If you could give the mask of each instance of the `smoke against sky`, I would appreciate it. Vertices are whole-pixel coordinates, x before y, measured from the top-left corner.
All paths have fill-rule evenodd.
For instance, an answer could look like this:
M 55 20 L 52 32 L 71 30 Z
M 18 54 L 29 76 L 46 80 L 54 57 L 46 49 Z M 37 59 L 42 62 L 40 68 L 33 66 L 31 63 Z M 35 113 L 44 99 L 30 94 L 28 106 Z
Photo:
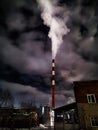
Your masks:
M 52 56 L 55 57 L 56 67 L 56 102 L 57 106 L 65 104 L 74 101 L 73 85 L 72 84 L 73 81 L 86 80 L 94 80 L 98 78 L 98 53 L 97 49 L 98 33 L 98 27 L 97 0 L 62 0 L 24 0 L 1 0 L 0 9 L 0 87 L 6 89 L 8 88 L 15 97 L 15 101 L 22 99 L 21 96 L 28 100 L 32 98 L 33 102 L 36 98 L 36 104 L 49 104 L 51 100 L 51 66 Z M 58 51 L 53 54 L 53 49 L 51 50 L 52 47 L 56 47 L 57 43 L 59 47 L 55 49 Z M 34 94 L 37 95 L 35 99 Z
M 49 32 L 48 36 L 51 38 L 52 50 L 52 58 L 55 59 L 56 55 L 57 52 L 59 48 L 63 41 L 63 36 L 67 34 L 69 32 L 69 28 L 68 30 L 66 23 L 68 20 L 68 11 L 64 9 L 62 8 L 64 7 L 57 6 L 57 3 L 55 1 L 47 0 L 46 1 L 42 0 L 37 0 L 40 8 L 41 8 L 42 13 L 41 16 L 45 25 L 49 26 L 50 29 Z

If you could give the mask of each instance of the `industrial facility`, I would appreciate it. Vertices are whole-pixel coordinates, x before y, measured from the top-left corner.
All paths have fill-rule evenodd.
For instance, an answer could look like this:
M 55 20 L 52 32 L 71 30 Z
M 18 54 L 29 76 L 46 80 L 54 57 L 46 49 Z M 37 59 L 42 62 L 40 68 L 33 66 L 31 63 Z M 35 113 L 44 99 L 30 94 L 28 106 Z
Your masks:
M 52 128 L 55 130 L 98 130 L 98 81 L 77 81 L 73 83 L 74 87 L 74 91 L 76 102 L 58 107 L 54 107 L 55 105 L 54 95 L 52 95 L 53 99 L 52 104 L 52 108 L 48 105 L 44 106 L 40 106 L 38 109 L 30 108 L 23 108 L 19 109 L 11 108 L 0 108 L 0 127 L 3 128 L 26 128 L 39 127 L 41 123 L 46 128 Z M 52 94 L 56 94 L 54 92 L 54 88 L 53 90 L 52 88 L 53 92 Z

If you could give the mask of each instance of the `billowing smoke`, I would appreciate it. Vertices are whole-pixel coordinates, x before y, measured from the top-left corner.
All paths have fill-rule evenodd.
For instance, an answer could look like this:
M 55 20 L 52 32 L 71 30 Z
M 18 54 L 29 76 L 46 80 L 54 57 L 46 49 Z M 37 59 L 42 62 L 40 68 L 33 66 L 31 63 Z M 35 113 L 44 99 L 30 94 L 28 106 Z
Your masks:
M 67 34 L 69 31 L 69 29 L 68 29 L 66 24 L 68 20 L 68 11 L 65 11 L 65 9 L 63 9 L 63 7 L 58 6 L 55 0 L 54 1 L 50 0 L 37 0 L 39 4 L 39 8 L 40 7 L 42 12 L 41 16 L 44 21 L 44 24 L 48 26 L 49 28 L 50 26 L 50 30 L 48 35 L 52 42 L 52 58 L 54 59 L 56 55 L 58 49 L 63 41 L 63 36 Z M 61 15 L 62 13 L 62 17 Z
M 29 87 L 31 92 L 31 87 L 37 88 L 34 90 L 33 88 L 31 95 L 33 95 L 33 91 L 38 97 L 37 100 L 39 103 L 41 99 L 46 103 L 43 99 L 47 99 L 47 103 L 49 95 L 47 97 L 47 93 L 50 94 L 51 80 L 50 82 L 51 60 L 50 41 L 47 35 L 48 34 L 51 40 L 52 44 L 52 58 L 56 58 L 56 65 L 57 67 L 56 72 L 59 74 L 56 74 L 56 98 L 59 105 L 63 105 L 67 103 L 72 102 L 74 97 L 73 93 L 69 93 L 72 89 L 72 85 L 73 81 L 98 79 L 98 43 L 97 45 L 98 39 L 98 0 L 37 0 L 38 4 L 35 0 L 1 0 L 0 7 L 0 68 L 0 77 L 11 87 L 10 91 L 14 92 L 13 88 L 17 88 L 21 93 L 26 94 L 26 100 L 28 95 L 26 92 L 29 93 Z M 19 82 L 16 86 L 7 82 Z M 23 84 L 25 81 L 26 85 L 25 88 L 19 84 Z M 7 86 L 5 84 L 1 86 L 4 88 Z M 22 87 L 24 91 L 20 90 Z M 57 51 L 59 47 L 59 51 Z

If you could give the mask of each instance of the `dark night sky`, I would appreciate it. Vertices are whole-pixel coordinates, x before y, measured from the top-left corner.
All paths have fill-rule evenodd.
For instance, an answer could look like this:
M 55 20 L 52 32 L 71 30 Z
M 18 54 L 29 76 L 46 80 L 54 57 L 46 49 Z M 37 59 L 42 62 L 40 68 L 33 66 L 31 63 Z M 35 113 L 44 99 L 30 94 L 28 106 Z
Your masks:
M 15 104 L 22 101 L 35 100 L 35 103 L 39 105 L 45 104 L 50 104 L 51 98 L 51 76 L 52 46 L 52 40 L 48 36 L 50 29 L 50 22 L 48 26 L 43 19 L 43 12 L 46 13 L 48 18 L 49 18 L 47 10 L 43 10 L 45 5 L 46 8 L 51 7 L 50 11 L 52 15 L 52 18 L 56 18 L 57 20 L 61 20 L 59 24 L 61 25 L 62 21 L 67 27 L 70 31 L 63 36 L 63 40 L 62 45 L 60 41 L 59 49 L 57 51 L 55 59 L 56 65 L 56 106 L 57 106 L 72 102 L 74 101 L 73 85 L 72 84 L 73 81 L 86 80 L 96 80 L 98 77 L 98 47 L 97 43 L 98 39 L 98 1 L 96 0 L 45 0 L 44 7 L 40 5 L 40 0 L 1 0 L 0 3 L 0 87 L 4 89 L 9 89 L 13 96 L 15 100 Z M 50 6 L 46 3 L 50 1 Z M 61 34 L 61 29 L 59 29 L 59 34 Z

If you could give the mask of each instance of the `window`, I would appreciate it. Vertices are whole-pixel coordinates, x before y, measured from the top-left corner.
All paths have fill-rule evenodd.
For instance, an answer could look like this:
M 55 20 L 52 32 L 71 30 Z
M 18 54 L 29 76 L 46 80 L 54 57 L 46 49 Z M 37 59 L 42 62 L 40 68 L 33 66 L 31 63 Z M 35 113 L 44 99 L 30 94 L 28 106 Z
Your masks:
M 90 117 L 91 126 L 94 127 L 94 126 L 98 126 L 98 117 L 94 116 L 96 117 Z
M 58 122 L 62 122 L 63 120 L 63 114 L 59 113 L 58 113 L 56 117 L 56 121 Z
M 96 103 L 96 101 L 95 94 L 87 94 L 87 97 L 88 103 Z

